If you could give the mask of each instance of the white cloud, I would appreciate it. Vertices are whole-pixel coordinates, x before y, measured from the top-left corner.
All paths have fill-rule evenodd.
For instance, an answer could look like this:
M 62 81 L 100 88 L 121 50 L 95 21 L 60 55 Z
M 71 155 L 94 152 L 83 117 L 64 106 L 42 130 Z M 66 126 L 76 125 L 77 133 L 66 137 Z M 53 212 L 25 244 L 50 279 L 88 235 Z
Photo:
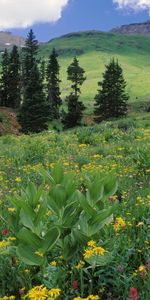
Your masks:
M 123 8 L 132 9 L 136 11 L 141 10 L 148 10 L 150 13 L 150 0 L 113 0 L 114 3 L 118 4 L 118 7 L 122 9 Z
M 32 25 L 38 22 L 54 22 L 58 20 L 61 16 L 62 11 L 64 7 L 68 4 L 69 0 L 0 0 L 0 29 L 4 29 L 15 28 L 23 27 L 24 28 Z

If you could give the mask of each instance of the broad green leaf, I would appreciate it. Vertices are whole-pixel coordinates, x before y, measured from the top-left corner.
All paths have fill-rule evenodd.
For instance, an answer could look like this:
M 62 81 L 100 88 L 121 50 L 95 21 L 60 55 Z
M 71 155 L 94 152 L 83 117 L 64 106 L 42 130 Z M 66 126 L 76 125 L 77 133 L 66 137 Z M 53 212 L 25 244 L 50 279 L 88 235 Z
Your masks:
M 34 230 L 34 226 L 33 222 L 34 218 L 32 219 L 30 215 L 26 212 L 25 213 L 24 209 L 21 209 L 20 214 L 20 218 L 21 222 L 23 225 L 24 226 L 31 229 L 33 232 Z
M 113 215 L 110 215 L 110 216 L 104 219 L 103 221 L 95 223 L 96 224 L 91 225 L 90 221 L 89 224 L 90 222 L 89 227 L 89 232 L 91 237 L 100 231 L 100 229 L 101 229 L 106 225 L 107 225 L 113 221 Z
M 39 256 L 36 254 L 35 253 L 36 251 L 31 247 L 25 244 L 21 244 L 17 247 L 16 251 L 17 255 L 21 261 L 23 261 L 25 264 L 30 265 L 35 265 L 39 266 L 39 265 L 43 264 L 44 258 Z
M 35 234 L 31 232 L 32 231 L 26 228 L 22 228 L 17 235 L 18 239 L 22 242 L 32 247 L 32 248 L 36 250 L 36 249 L 40 249 L 41 248 L 42 240 L 43 239 L 41 239 Z
M 82 193 L 78 191 L 78 200 L 83 210 L 90 216 L 91 216 L 95 215 L 96 211 L 95 209 L 90 206 L 85 197 Z
M 39 173 L 46 182 L 53 185 L 55 184 L 55 181 L 48 171 L 44 170 L 46 169 L 41 169 L 39 172 Z
M 110 207 L 109 208 L 101 210 L 101 211 L 96 213 L 91 219 L 91 224 L 99 223 L 103 221 L 111 215 L 113 211 L 113 209 L 114 208 Z
M 108 177 L 104 183 L 104 194 L 107 198 L 108 197 L 112 195 L 116 193 L 114 192 L 116 192 L 118 187 L 118 183 L 115 177 L 112 175 L 114 177 Z
M 56 185 L 56 186 L 52 188 L 50 192 L 50 196 L 52 197 L 56 204 L 59 209 L 60 209 L 65 206 L 66 202 L 66 192 L 64 187 L 59 184 Z
M 92 267 L 100 266 L 104 266 L 108 264 L 112 261 L 112 254 L 108 252 L 107 252 L 103 255 L 93 255 L 90 257 L 89 258 L 85 258 L 85 261 L 89 263 Z
M 54 227 L 52 227 L 46 234 L 43 239 L 42 247 L 41 248 L 43 251 L 44 252 L 48 251 L 53 248 L 60 236 L 60 230 L 59 232 L 58 228 Z
M 55 164 L 53 171 L 53 179 L 54 179 L 56 184 L 60 184 L 62 182 L 63 178 L 63 167 L 61 163 L 59 162 Z
M 34 225 L 36 228 L 37 226 L 41 233 L 42 227 L 40 231 L 40 223 L 43 228 L 42 222 L 45 217 L 47 209 L 47 200 L 45 199 L 42 201 L 41 201 L 39 205 L 40 205 L 38 209 L 38 211 L 34 220 Z

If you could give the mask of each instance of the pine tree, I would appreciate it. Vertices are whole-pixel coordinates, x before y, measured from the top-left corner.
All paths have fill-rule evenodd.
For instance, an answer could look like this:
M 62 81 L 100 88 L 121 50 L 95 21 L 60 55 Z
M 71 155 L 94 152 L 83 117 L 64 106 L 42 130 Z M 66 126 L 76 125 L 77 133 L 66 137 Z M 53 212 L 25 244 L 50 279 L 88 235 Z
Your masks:
M 10 54 L 9 66 L 8 68 L 9 78 L 9 82 L 8 101 L 8 106 L 13 108 L 18 109 L 20 105 L 21 97 L 21 93 L 20 68 L 20 60 L 17 46 L 13 46 L 13 48 Z
M 2 56 L 1 68 L 1 72 L 0 87 L 0 105 L 8 107 L 9 105 L 9 55 L 7 50 L 6 48 Z
M 50 107 L 51 113 L 50 113 L 52 121 L 54 119 L 59 119 L 60 115 L 59 110 L 60 106 L 62 103 L 61 96 L 60 98 L 61 93 L 60 90 L 60 86 L 59 86 L 61 81 L 59 78 L 59 71 L 60 69 L 57 58 L 58 56 L 56 52 L 55 48 L 53 48 L 52 52 L 49 58 L 49 62 L 47 68 L 47 84 L 48 100 Z
M 101 88 L 98 90 L 98 94 L 95 97 L 95 105 L 94 103 L 95 108 L 94 112 L 96 117 L 95 119 L 97 123 L 98 122 L 111 118 L 125 116 L 127 113 L 127 101 L 129 98 L 126 92 L 125 91 L 126 83 L 123 76 L 123 71 L 121 67 L 118 63 L 118 60 L 116 63 L 113 58 L 107 66 L 106 64 L 106 69 L 104 74 L 103 75 L 103 80 L 102 82 L 98 82 L 98 84 Z
M 81 120 L 83 116 L 83 111 L 84 111 L 86 107 L 84 105 L 80 100 L 79 102 L 79 97 L 81 93 L 80 87 L 81 87 L 86 78 L 84 75 L 85 73 L 84 69 L 79 66 L 79 62 L 75 56 L 74 59 L 72 63 L 70 65 L 67 70 L 68 75 L 67 79 L 72 81 L 72 86 L 71 84 L 72 91 L 68 97 L 66 99 L 67 104 L 68 108 L 68 112 L 65 115 L 63 121 L 64 125 L 66 128 L 70 128 L 80 124 Z
M 23 85 L 24 83 L 23 92 L 23 102 L 20 109 L 18 116 L 18 120 L 22 127 L 22 131 L 25 133 L 35 132 L 37 133 L 48 128 L 47 124 L 49 112 L 49 106 L 45 99 L 45 94 L 44 96 L 42 81 L 40 72 L 38 66 L 38 61 L 36 57 L 38 49 L 38 43 L 34 35 L 32 29 L 28 35 L 25 45 L 24 51 L 23 68 L 24 80 Z

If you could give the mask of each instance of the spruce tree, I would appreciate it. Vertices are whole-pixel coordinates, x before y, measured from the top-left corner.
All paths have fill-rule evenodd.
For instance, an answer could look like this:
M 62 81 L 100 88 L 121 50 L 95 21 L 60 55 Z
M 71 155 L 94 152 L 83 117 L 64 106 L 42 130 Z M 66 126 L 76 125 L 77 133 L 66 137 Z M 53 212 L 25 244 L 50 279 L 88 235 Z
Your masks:
M 60 68 L 57 59 L 58 55 L 56 52 L 55 48 L 53 48 L 52 52 L 49 58 L 49 62 L 47 68 L 47 85 L 48 101 L 50 105 L 50 114 L 51 120 L 55 119 L 59 119 L 60 116 L 59 109 L 62 102 L 60 95 L 61 95 L 60 88 L 60 84 L 61 80 L 59 78 L 59 72 Z
M 23 70 L 24 79 L 23 84 L 23 102 L 20 109 L 18 116 L 18 120 L 22 127 L 22 131 L 25 133 L 32 133 L 36 132 L 37 133 L 41 131 L 46 130 L 48 127 L 47 123 L 48 119 L 49 111 L 49 106 L 45 99 L 45 96 L 43 90 L 43 86 L 40 72 L 38 66 L 37 54 L 38 50 L 38 41 L 36 40 L 32 30 L 28 34 L 24 49 Z
M 10 94 L 9 87 L 9 55 L 7 50 L 6 48 L 2 56 L 1 68 L 1 72 L 0 87 L 0 105 L 8 107 L 9 105 L 9 92 Z
M 127 101 L 129 98 L 125 90 L 126 84 L 126 83 L 123 76 L 123 71 L 121 67 L 118 63 L 118 60 L 116 63 L 113 58 L 107 66 L 106 64 L 106 69 L 104 74 L 103 75 L 103 79 L 101 82 L 97 82 L 100 87 L 98 91 L 98 93 L 95 97 L 95 105 L 94 103 L 95 108 L 94 113 L 96 117 L 95 116 L 95 121 L 98 122 L 109 119 L 110 118 L 115 118 L 119 117 L 124 116 L 127 114 Z
M 81 87 L 86 78 L 85 75 L 84 77 L 85 72 L 83 68 L 79 66 L 79 62 L 75 56 L 73 60 L 73 61 L 70 65 L 67 70 L 68 75 L 67 79 L 71 81 L 72 83 L 71 85 L 72 91 L 68 97 L 66 99 L 67 104 L 68 108 L 68 112 L 66 113 L 65 114 L 63 121 L 65 128 L 70 128 L 80 124 L 81 120 L 83 116 L 83 111 L 84 111 L 86 107 L 84 105 L 80 100 L 79 102 L 79 97 L 81 93 L 80 87 Z
M 13 48 L 10 54 L 9 67 L 8 66 L 9 78 L 9 86 L 8 99 L 8 103 L 9 107 L 11 107 L 15 109 L 18 109 L 20 105 L 21 97 L 21 89 L 20 70 L 20 61 L 19 54 L 17 46 L 13 46 Z

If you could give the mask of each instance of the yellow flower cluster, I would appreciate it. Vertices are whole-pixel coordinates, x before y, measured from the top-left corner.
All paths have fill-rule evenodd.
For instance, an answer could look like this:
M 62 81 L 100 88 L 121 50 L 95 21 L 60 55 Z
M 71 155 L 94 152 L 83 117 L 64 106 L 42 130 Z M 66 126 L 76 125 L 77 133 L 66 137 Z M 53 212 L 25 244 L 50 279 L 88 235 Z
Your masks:
M 0 300 L 14 300 L 15 298 L 15 296 L 5 296 L 1 298 L 0 296 Z
M 76 297 L 72 299 L 74 300 L 100 300 L 100 297 L 97 295 L 89 295 L 89 296 L 85 298 L 80 297 Z
M 117 217 L 115 221 L 114 227 L 115 231 L 119 231 L 121 229 L 126 227 L 126 224 L 123 218 L 119 217 Z
M 80 261 L 75 267 L 77 270 L 82 269 L 84 267 L 85 263 L 84 261 Z
M 43 286 L 45 285 L 40 285 L 42 286 L 36 286 L 30 290 L 26 296 L 27 298 L 28 296 L 29 300 L 53 300 L 55 299 L 60 295 L 61 291 L 59 288 L 54 288 L 50 290 L 49 290 L 45 287 Z
M 1 240 L 3 241 L 0 241 L 0 249 L 3 249 L 7 247 L 8 245 L 9 247 L 10 242 L 5 240 Z
M 89 248 L 84 251 L 83 255 L 85 259 L 92 257 L 90 256 L 98 255 L 103 256 L 105 254 L 106 250 L 103 248 L 99 246 L 97 246 L 95 241 L 92 240 L 87 243 L 87 244 Z

